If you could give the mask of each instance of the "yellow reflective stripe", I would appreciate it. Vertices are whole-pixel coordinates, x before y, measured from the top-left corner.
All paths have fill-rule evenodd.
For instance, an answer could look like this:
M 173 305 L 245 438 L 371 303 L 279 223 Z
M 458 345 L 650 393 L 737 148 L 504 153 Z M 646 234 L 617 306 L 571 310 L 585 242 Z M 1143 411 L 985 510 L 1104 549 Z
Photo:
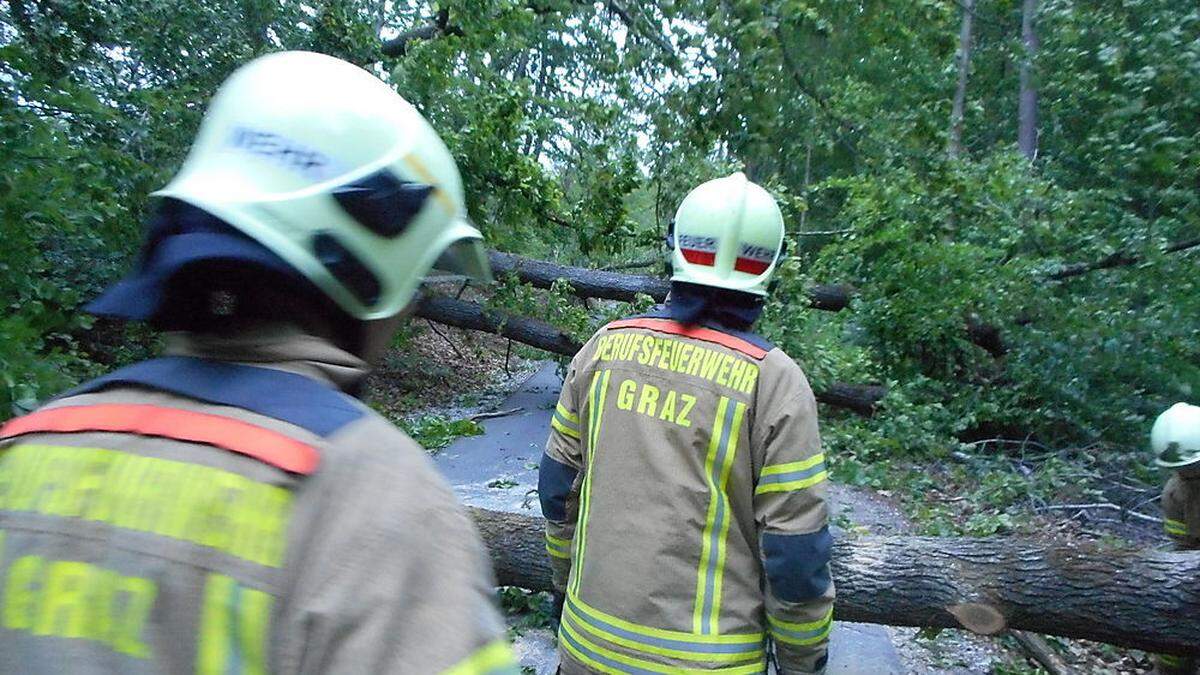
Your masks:
M 823 470 L 812 476 L 801 480 L 779 483 L 775 483 L 759 485 L 755 491 L 756 495 L 769 493 L 794 491 L 812 487 L 812 486 L 824 481 L 828 478 L 828 472 Z
M 239 625 L 239 641 L 243 658 L 243 674 L 248 675 L 266 675 L 266 649 L 269 626 L 269 620 L 273 597 L 264 592 L 247 588 L 241 588 L 238 619 Z
M 693 650 L 664 646 L 660 644 L 647 644 L 648 640 L 666 640 L 657 638 L 647 638 L 639 640 L 621 636 L 601 627 L 575 611 L 571 602 L 564 607 L 564 616 L 574 626 L 602 639 L 642 653 L 671 657 L 676 657 L 693 661 L 715 663 L 726 662 L 761 661 L 763 657 L 763 648 L 736 651 L 714 652 L 700 652 Z
M 704 474 L 709 490 L 710 498 L 701 540 L 702 544 L 700 560 L 698 565 L 695 597 L 693 613 L 693 632 L 698 634 L 703 633 L 706 590 L 707 572 L 712 556 L 711 540 L 718 506 L 718 491 L 712 477 L 713 467 L 720 449 L 720 443 L 729 399 L 722 396 L 719 400 L 704 466 Z
M 558 413 L 569 422 L 577 426 L 580 422 L 579 416 L 568 411 L 560 402 L 556 404 L 556 409 Z
M 274 598 L 265 592 L 241 586 L 231 577 L 211 573 L 206 580 L 202 604 L 196 668 L 197 675 L 216 675 L 231 672 L 252 675 L 265 675 L 271 609 Z
M 771 615 L 767 616 L 769 623 L 773 626 L 786 630 L 796 632 L 808 632 L 816 630 L 831 622 L 833 614 L 833 608 L 831 607 L 822 618 L 809 622 L 789 622 L 775 617 Z
M 788 622 L 768 615 L 772 636 L 777 641 L 793 645 L 806 646 L 819 643 L 825 640 L 831 632 L 833 611 L 832 606 L 821 619 L 810 622 Z
M 738 437 L 744 416 L 746 405 L 739 402 L 736 406 L 731 428 L 728 435 L 728 446 L 725 452 L 725 458 L 721 470 L 719 489 L 721 498 L 725 503 L 725 516 L 721 523 L 717 541 L 718 545 L 711 621 L 712 633 L 719 633 L 719 620 L 722 594 L 723 574 L 726 562 L 726 539 L 733 516 L 726 491 L 738 442 Z
M 512 672 L 519 672 L 510 646 L 506 640 L 497 640 L 488 644 L 457 664 L 442 672 L 442 675 L 482 675 L 491 673 Z
M 765 466 L 760 472 L 760 476 L 766 476 L 778 474 L 783 474 L 808 469 L 824 462 L 824 453 L 818 453 L 818 454 L 804 460 L 789 463 Z
M 580 432 L 576 429 L 569 427 L 564 424 L 556 417 L 551 417 L 551 423 L 552 427 L 562 433 L 577 440 L 581 438 Z
M 546 542 L 546 550 L 552 556 L 565 559 L 570 559 L 570 548 L 571 544 L 568 540 L 559 539 L 547 533 L 545 536 Z
M 675 665 L 666 665 L 640 659 L 616 652 L 599 646 L 577 633 L 569 624 L 564 622 L 560 627 L 560 643 L 564 645 L 571 654 L 587 665 L 604 673 L 611 673 L 615 675 L 625 675 L 629 673 L 674 673 L 701 674 L 720 673 L 730 675 L 747 675 L 761 673 L 765 671 L 765 663 L 759 662 L 743 665 L 710 669 L 685 669 Z
M 1167 534 L 1178 536 L 1188 536 L 1188 529 L 1186 523 L 1168 518 L 1164 520 L 1164 528 Z
M 703 635 L 680 631 L 674 631 L 646 626 L 630 622 L 597 609 L 584 602 L 576 594 L 572 593 L 568 597 L 584 614 L 613 625 L 625 630 L 647 636 L 670 640 L 687 641 L 704 644 L 748 644 L 761 643 L 764 637 L 764 633 L 714 635 Z
M 605 404 L 608 385 L 611 375 L 611 369 L 595 373 L 589 395 L 589 437 L 587 450 L 587 469 L 581 492 L 581 505 L 576 538 L 575 564 L 572 570 L 574 577 L 574 588 L 577 593 L 581 582 L 586 549 L 586 535 L 588 520 L 590 516 L 590 497 L 594 463 Z
M 205 584 L 202 606 L 196 669 L 197 675 L 218 675 L 226 672 L 231 646 L 229 638 L 231 618 L 229 610 L 229 603 L 234 591 L 235 582 L 232 578 L 217 574 L 210 574 Z

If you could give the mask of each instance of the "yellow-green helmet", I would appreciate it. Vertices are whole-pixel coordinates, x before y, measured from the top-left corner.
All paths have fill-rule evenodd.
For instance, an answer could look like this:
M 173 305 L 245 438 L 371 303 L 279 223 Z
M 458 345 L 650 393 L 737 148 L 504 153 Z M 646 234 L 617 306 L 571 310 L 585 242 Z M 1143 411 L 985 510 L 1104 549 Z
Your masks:
M 180 172 L 156 196 L 176 199 L 204 210 L 260 243 L 304 276 L 351 316 L 364 320 L 385 318 L 401 311 L 414 296 L 421 280 L 440 258 L 456 270 L 485 280 L 490 278 L 481 232 L 467 220 L 461 177 L 449 151 L 422 115 L 385 83 L 363 69 L 333 57 L 307 52 L 282 52 L 258 58 L 236 71 L 220 88 L 211 103 L 194 144 Z
M 784 224 L 780 209 L 772 196 L 740 172 L 726 177 L 708 181 L 693 189 L 680 204 L 674 219 L 673 280 L 764 296 L 781 254 L 784 237 Z
M 1156 419 L 1151 432 L 1151 444 L 1156 457 L 1156 464 L 1161 467 L 1175 469 L 1200 464 L 1200 407 L 1180 402 L 1165 411 Z

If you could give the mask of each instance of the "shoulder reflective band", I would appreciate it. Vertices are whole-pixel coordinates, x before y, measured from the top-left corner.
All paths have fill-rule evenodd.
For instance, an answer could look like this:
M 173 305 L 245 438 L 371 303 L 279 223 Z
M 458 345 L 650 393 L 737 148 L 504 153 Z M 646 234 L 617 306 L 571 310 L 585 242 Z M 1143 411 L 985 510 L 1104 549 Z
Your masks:
M 314 472 L 319 462 L 319 452 L 312 446 L 277 432 L 238 420 L 210 414 L 149 405 L 95 405 L 91 406 L 69 406 L 44 410 L 12 420 L 0 428 L 0 440 L 35 433 L 70 433 L 95 432 L 128 433 L 210 445 L 250 457 L 292 473 L 307 475 Z
M 608 329 L 639 328 L 696 339 L 724 346 L 757 360 L 762 360 L 769 351 L 742 338 L 709 328 L 696 326 L 686 326 L 673 320 L 654 318 L 635 318 L 616 321 L 608 325 Z

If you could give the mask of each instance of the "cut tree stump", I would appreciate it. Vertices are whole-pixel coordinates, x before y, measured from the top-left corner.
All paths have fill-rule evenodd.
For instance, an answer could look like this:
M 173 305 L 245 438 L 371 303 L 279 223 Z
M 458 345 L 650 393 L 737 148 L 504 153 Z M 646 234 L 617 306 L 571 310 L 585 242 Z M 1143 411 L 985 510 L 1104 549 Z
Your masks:
M 1200 552 L 1174 552 L 1125 549 L 1093 544 L 1058 545 L 1015 538 L 948 538 L 892 536 L 843 539 L 834 545 L 832 570 L 837 588 L 835 615 L 838 620 L 892 625 L 943 628 L 973 627 L 995 632 L 1004 628 L 1099 642 L 1163 653 L 1200 656 Z M 541 517 L 470 508 L 491 554 L 498 583 L 536 590 L 551 590 L 551 573 L 544 547 Z M 958 615 L 974 626 L 964 626 Z

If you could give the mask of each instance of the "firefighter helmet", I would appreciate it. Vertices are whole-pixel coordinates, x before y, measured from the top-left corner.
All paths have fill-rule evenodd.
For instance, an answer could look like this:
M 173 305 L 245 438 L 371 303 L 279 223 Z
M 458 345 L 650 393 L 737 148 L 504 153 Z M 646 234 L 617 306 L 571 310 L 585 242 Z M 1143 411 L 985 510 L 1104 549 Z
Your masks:
M 782 253 L 784 240 L 784 225 L 781 211 L 772 195 L 740 173 L 709 181 L 693 189 L 681 203 L 675 215 L 673 237 L 673 280 L 764 296 Z
M 1156 463 L 1161 467 L 1175 469 L 1200 463 L 1200 407 L 1180 402 L 1160 414 L 1153 426 L 1151 434 L 1151 444 L 1156 457 Z
M 308 279 L 349 314 L 363 320 L 385 318 L 399 312 L 413 299 L 422 277 L 440 260 L 445 267 L 487 280 L 490 276 L 480 231 L 467 220 L 461 177 L 449 150 L 421 114 L 385 83 L 362 68 L 326 55 L 292 51 L 262 56 L 239 69 L 219 88 L 205 116 L 195 142 L 179 173 L 156 196 L 176 199 L 202 209 L 259 242 Z

